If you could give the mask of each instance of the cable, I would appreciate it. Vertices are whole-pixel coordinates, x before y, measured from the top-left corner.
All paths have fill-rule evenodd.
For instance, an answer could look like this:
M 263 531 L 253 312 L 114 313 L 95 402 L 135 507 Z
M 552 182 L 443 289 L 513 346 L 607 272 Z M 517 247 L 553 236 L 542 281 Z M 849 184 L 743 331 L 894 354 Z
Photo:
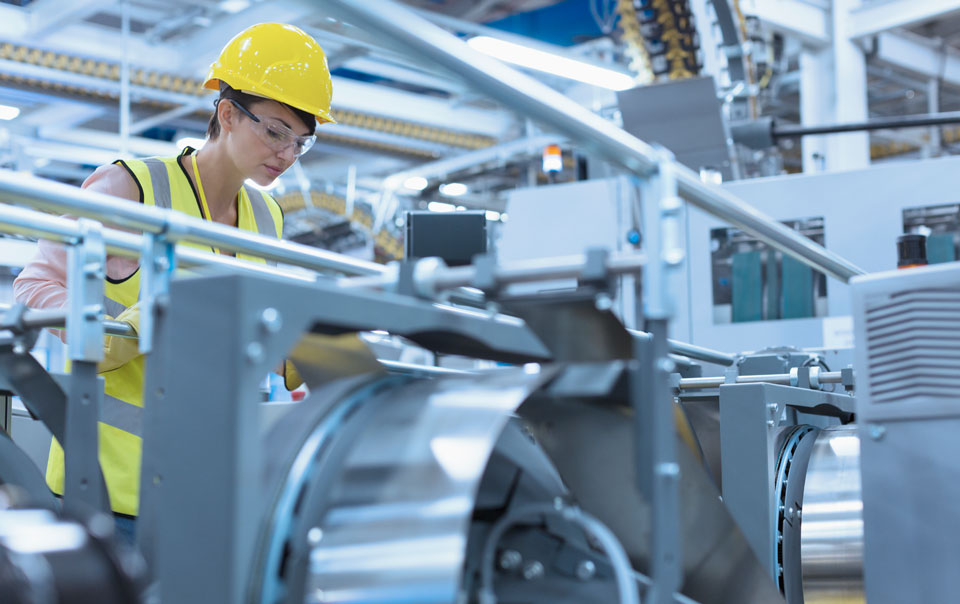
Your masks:
M 591 535 L 599 541 L 611 564 L 616 580 L 620 604 L 641 604 L 634 579 L 634 572 L 626 553 L 616 536 L 601 521 L 576 506 L 564 506 L 558 499 L 558 503 L 552 506 L 547 504 L 530 504 L 519 507 L 500 518 L 492 527 L 484 545 L 480 566 L 480 586 L 479 600 L 480 604 L 496 604 L 497 601 L 493 587 L 493 572 L 495 561 L 496 546 L 509 528 L 525 520 L 534 520 L 550 514 L 557 514 L 567 521 L 579 524 L 587 534 Z

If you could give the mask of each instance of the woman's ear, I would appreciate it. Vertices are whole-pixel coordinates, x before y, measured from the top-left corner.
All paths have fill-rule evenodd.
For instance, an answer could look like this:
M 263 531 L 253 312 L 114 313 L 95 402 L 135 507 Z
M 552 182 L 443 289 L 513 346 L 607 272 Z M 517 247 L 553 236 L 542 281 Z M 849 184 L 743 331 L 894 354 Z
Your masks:
M 232 130 L 233 125 L 237 113 L 231 102 L 223 98 L 217 105 L 217 113 L 220 126 L 221 132 L 228 132 Z

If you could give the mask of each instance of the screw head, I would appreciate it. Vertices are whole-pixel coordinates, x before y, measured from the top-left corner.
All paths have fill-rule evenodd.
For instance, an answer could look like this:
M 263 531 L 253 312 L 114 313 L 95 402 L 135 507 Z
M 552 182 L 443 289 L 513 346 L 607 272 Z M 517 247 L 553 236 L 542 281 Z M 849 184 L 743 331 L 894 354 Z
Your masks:
M 250 342 L 246 348 L 246 354 L 247 358 L 250 363 L 258 363 L 264 360 L 265 354 L 262 345 L 258 342 Z
M 522 555 L 517 550 L 507 549 L 500 554 L 499 565 L 502 570 L 512 571 L 520 568 L 523 562 Z
M 596 572 L 596 566 L 594 562 L 590 560 L 582 560 L 577 565 L 575 572 L 578 579 L 582 581 L 587 581 L 593 578 Z
M 545 571 L 543 564 L 538 561 L 534 560 L 524 565 L 523 572 L 522 574 L 525 580 L 531 581 L 543 578 Z
M 597 310 L 602 311 L 606 311 L 610 310 L 613 306 L 613 301 L 610 296 L 604 293 L 596 295 L 595 302 L 595 306 Z
M 882 425 L 878 424 L 871 424 L 869 430 L 869 434 L 872 440 L 881 440 L 884 436 L 886 432 L 886 427 Z
M 262 311 L 260 319 L 261 324 L 266 331 L 273 334 L 278 333 L 282 327 L 282 318 L 278 310 L 272 307 L 268 307 Z
M 323 531 L 318 527 L 312 527 L 307 534 L 307 540 L 309 545 L 314 546 L 318 545 L 321 541 L 323 537 Z

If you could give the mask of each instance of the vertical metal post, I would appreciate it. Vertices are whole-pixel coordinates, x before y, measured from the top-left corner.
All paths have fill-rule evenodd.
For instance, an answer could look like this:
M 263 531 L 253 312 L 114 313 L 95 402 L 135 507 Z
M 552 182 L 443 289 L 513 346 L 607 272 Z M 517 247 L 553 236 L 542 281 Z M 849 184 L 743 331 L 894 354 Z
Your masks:
M 83 241 L 68 250 L 68 310 L 66 324 L 68 332 L 68 353 L 72 363 L 67 398 L 64 439 L 65 465 L 64 509 L 86 509 L 105 510 L 109 503 L 100 476 L 98 458 L 98 429 L 99 411 L 103 393 L 102 381 L 97 375 L 97 363 L 103 359 L 103 343 L 102 304 L 106 254 L 100 223 L 80 218 L 79 225 Z
M 927 109 L 930 114 L 934 114 L 940 112 L 940 104 L 939 100 L 940 94 L 940 82 L 938 78 L 929 78 L 927 85 Z M 929 129 L 929 141 L 924 150 L 924 157 L 935 157 L 940 155 L 942 142 L 941 141 L 941 130 L 939 126 L 931 126 Z
M 679 508 L 679 486 L 680 472 L 676 457 L 674 408 L 669 380 L 676 367 L 668 355 L 667 329 L 676 307 L 675 295 L 681 284 L 684 255 L 681 234 L 681 216 L 682 202 L 678 196 L 672 154 L 660 148 L 658 172 L 640 183 L 644 235 L 643 245 L 650 259 L 643 272 L 643 310 L 646 330 L 652 335 L 645 347 L 638 350 L 640 363 L 635 367 L 631 390 L 637 420 L 638 474 L 641 488 L 651 500 L 652 550 L 651 563 L 652 586 L 648 601 L 657 604 L 673 603 L 674 593 L 679 591 L 683 579 Z
M 2 414 L 2 419 L 3 423 L 2 428 L 8 435 L 12 435 L 12 429 L 11 425 L 12 421 L 12 397 L 7 393 L 0 393 L 0 414 Z
M 168 301 L 170 282 L 176 268 L 175 245 L 160 234 L 143 233 L 143 250 L 141 254 L 141 274 L 139 299 L 142 306 L 141 313 L 139 339 L 139 350 L 143 355 L 152 352 L 156 321 L 156 313 L 162 311 Z

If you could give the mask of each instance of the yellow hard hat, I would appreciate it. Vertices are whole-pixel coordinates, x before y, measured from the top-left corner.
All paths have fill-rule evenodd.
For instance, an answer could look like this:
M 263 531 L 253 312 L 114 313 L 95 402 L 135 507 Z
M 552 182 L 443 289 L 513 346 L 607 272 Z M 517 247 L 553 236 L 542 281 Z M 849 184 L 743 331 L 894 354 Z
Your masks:
M 276 23 L 262 23 L 250 27 L 241 32 L 226 44 L 218 58 L 210 68 L 203 87 L 218 90 L 221 81 L 235 89 L 276 100 L 313 115 L 321 122 L 336 123 L 331 114 L 332 83 L 324 51 L 312 37 L 295 26 Z

